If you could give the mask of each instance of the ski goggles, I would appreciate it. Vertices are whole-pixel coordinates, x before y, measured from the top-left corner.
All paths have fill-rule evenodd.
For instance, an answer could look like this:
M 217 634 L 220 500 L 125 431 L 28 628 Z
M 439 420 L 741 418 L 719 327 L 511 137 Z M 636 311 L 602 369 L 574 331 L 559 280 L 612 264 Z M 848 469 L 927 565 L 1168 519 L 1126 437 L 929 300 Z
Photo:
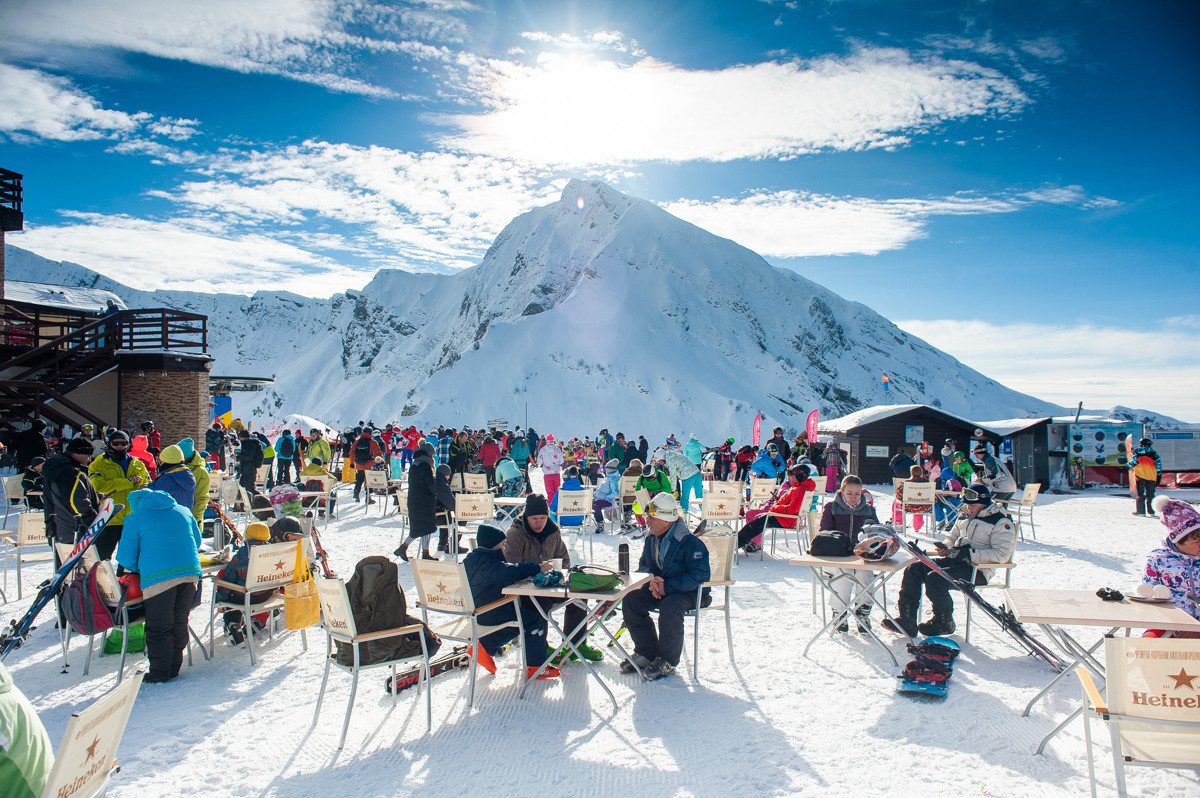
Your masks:
M 991 500 L 982 494 L 968 487 L 964 487 L 961 492 L 961 497 L 964 503 L 987 503 Z

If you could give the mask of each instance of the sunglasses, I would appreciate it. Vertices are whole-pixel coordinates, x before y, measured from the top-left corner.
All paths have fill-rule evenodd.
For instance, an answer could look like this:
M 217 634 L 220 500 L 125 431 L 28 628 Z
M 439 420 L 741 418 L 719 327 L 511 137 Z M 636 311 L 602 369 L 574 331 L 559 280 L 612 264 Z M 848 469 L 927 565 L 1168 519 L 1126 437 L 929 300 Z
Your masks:
M 108 445 L 115 448 L 125 448 L 129 446 L 129 442 L 124 440 L 114 440 L 110 441 Z

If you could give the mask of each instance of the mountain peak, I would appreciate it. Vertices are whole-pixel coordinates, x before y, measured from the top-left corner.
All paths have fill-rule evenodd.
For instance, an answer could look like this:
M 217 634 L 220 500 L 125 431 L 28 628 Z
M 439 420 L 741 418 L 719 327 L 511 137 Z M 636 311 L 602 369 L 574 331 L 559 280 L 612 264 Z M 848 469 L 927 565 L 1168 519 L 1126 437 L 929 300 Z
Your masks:
M 614 220 L 619 218 L 634 205 L 642 200 L 627 196 L 603 182 L 571 179 L 564 188 L 560 198 L 560 204 L 569 210 L 594 216 L 611 216 Z

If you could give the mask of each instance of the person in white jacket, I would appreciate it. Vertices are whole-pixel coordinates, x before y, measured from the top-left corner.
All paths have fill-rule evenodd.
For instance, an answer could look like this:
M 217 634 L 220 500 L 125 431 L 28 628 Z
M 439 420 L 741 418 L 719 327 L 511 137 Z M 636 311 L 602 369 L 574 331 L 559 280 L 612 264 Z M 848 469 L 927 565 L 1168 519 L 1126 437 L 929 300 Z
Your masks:
M 986 444 L 979 443 L 973 448 L 973 453 L 983 466 L 983 473 L 979 480 L 988 487 L 994 500 L 1001 501 L 1006 500 L 1014 494 L 1017 486 L 1014 478 L 1007 468 L 988 452 Z
M 547 493 L 546 500 L 551 502 L 561 483 L 561 471 L 565 458 L 562 451 L 557 445 L 553 434 L 547 434 L 538 454 L 537 463 L 544 471 L 544 481 Z

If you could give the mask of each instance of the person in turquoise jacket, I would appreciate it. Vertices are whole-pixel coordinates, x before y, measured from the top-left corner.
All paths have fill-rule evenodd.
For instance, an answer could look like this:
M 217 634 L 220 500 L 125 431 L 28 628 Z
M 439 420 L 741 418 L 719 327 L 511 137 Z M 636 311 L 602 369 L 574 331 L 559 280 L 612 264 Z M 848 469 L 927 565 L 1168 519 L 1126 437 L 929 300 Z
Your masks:
M 693 433 L 687 442 L 683 447 L 684 455 L 697 467 L 701 466 L 703 454 L 706 448 L 696 438 Z
M 116 552 L 116 559 L 126 570 L 139 574 L 145 612 L 146 649 L 150 665 L 145 683 L 165 682 L 179 675 L 188 638 L 188 617 L 194 604 L 201 574 L 198 552 L 202 535 L 189 506 L 182 506 L 167 492 L 154 490 L 137 490 L 129 494 L 131 513 L 127 516 L 122 536 Z

